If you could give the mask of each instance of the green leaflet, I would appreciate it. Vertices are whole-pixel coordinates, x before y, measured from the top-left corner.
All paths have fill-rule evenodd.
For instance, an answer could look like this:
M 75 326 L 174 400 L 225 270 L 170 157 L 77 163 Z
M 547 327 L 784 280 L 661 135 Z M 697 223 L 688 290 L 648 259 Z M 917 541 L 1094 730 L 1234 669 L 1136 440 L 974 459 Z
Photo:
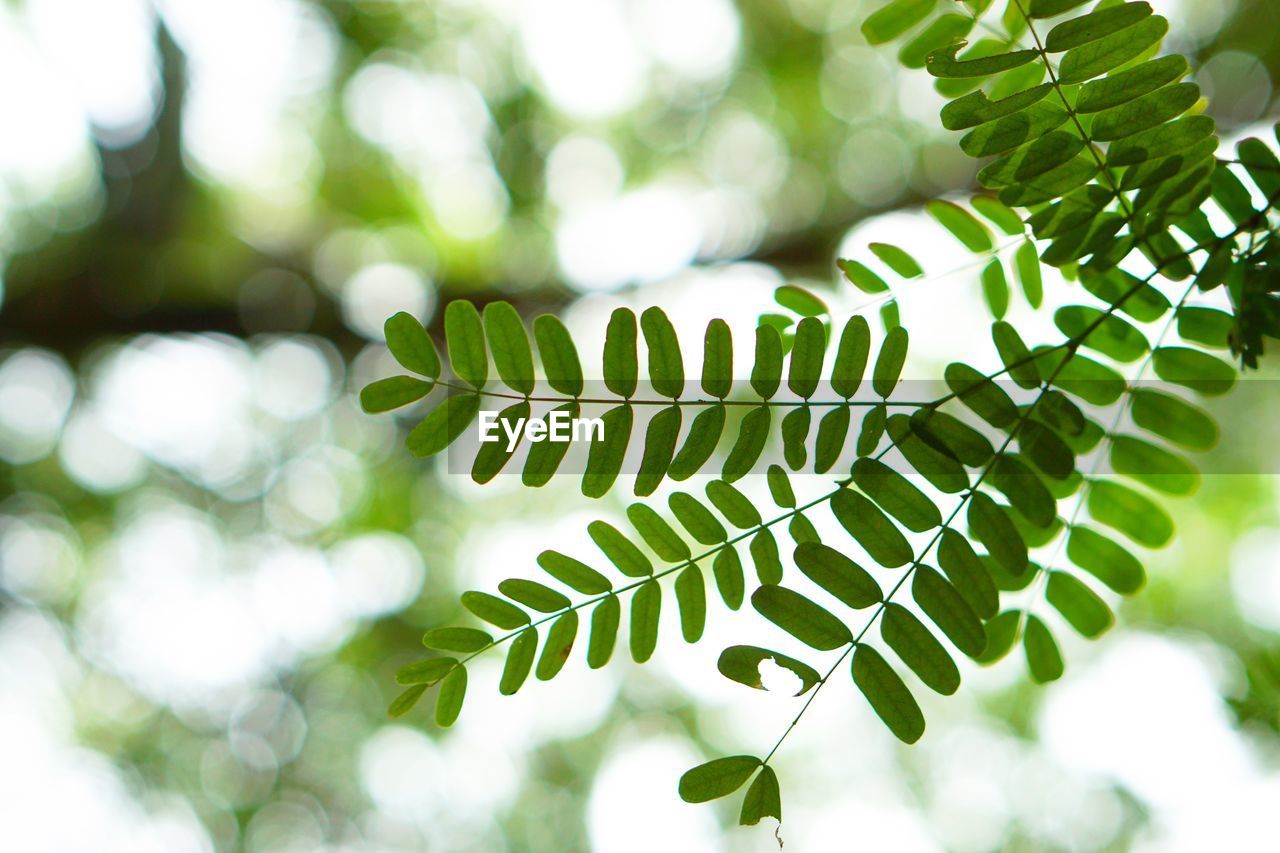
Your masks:
M 1033 462 L 1038 469 L 1054 479 L 1065 480 L 1075 472 L 1075 456 L 1071 449 L 1056 432 L 1034 420 L 1027 420 L 1018 432 L 1018 441 L 1023 454 Z
M 853 680 L 877 714 L 894 735 L 905 743 L 915 743 L 923 735 L 925 724 L 921 710 L 903 681 L 874 649 L 860 642 L 854 652 L 851 669 Z
M 706 485 L 706 493 L 709 500 L 731 524 L 740 529 L 750 529 L 758 526 L 763 522 L 760 514 L 751 501 L 736 488 L 722 480 L 713 480 Z
M 796 544 L 813 543 L 819 543 L 821 539 L 816 529 L 806 516 L 801 513 L 793 515 L 788 525 L 788 533 Z
M 530 416 L 530 404 L 526 401 L 522 401 L 506 408 L 498 414 L 497 441 L 482 444 L 474 459 L 471 474 L 473 481 L 479 484 L 484 484 L 489 482 L 500 473 L 518 448 L 518 443 L 524 439 L 521 433 L 516 446 L 511 448 L 506 437 L 508 428 L 515 429 Z
M 1181 347 L 1162 347 L 1155 350 L 1152 363 L 1155 373 L 1163 380 L 1186 387 L 1204 396 L 1216 396 L 1226 393 L 1235 385 L 1236 373 L 1232 366 L 1212 356 L 1193 349 Z
M 740 558 L 735 548 L 728 546 L 721 549 L 713 560 L 712 569 L 718 592 L 725 603 L 730 609 L 736 611 L 741 607 L 745 592 L 745 581 Z
M 645 577 L 652 574 L 653 568 L 648 558 L 628 539 L 614 527 L 603 521 L 593 521 L 588 526 L 588 534 L 610 562 L 624 575 L 635 578 Z
M 678 788 L 680 797 L 687 803 L 703 803 L 723 797 L 735 791 L 744 784 L 761 764 L 760 759 L 750 756 L 734 756 L 714 760 L 698 766 L 686 772 L 680 779 Z
M 413 403 L 427 395 L 433 388 L 435 384 L 406 376 L 394 376 L 372 382 L 360 391 L 360 401 L 362 409 L 369 414 L 383 413 Z
M 627 507 L 626 513 L 629 520 L 645 542 L 662 561 L 669 563 L 678 563 L 688 560 L 692 556 L 689 546 L 661 516 L 648 505 L 640 503 L 634 503 Z
M 704 339 L 704 352 L 701 381 L 702 388 L 710 396 L 721 399 L 727 397 L 732 390 L 733 378 L 733 351 L 731 334 L 728 326 L 723 320 L 715 319 L 708 324 Z
M 1112 442 L 1110 458 L 1112 468 L 1115 472 L 1129 477 L 1152 489 L 1173 495 L 1190 495 L 1196 491 L 1200 482 L 1199 473 L 1193 465 L 1183 458 L 1164 449 L 1132 436 L 1122 435 L 1115 437 Z
M 797 285 L 784 285 L 774 290 L 774 299 L 781 306 L 803 317 L 815 317 L 829 313 L 829 309 L 825 302 L 815 294 Z
M 1225 350 L 1231 346 L 1231 331 L 1235 324 L 1235 319 L 1225 311 L 1203 307 L 1184 306 L 1178 309 L 1178 335 L 1187 341 L 1218 350 Z
M 1170 541 L 1174 532 L 1173 522 L 1161 507 L 1144 495 L 1116 482 L 1094 481 L 1090 490 L 1087 503 L 1090 514 L 1098 521 L 1121 532 L 1137 543 L 1149 548 L 1161 548 Z
M 620 603 L 616 595 L 610 593 L 592 611 L 587 657 L 588 665 L 591 669 L 597 669 L 605 665 L 611 657 L 615 645 L 620 616 Z
M 522 475 L 522 483 L 529 487 L 541 487 L 548 482 L 558 469 L 568 450 L 569 442 L 547 440 L 540 442 L 531 442 Z M 581 412 L 577 402 L 570 402 L 554 408 L 553 412 L 563 412 L 570 419 L 577 418 Z
M 892 244 L 880 243 L 870 243 L 868 249 L 900 276 L 907 279 L 920 277 L 924 275 L 924 270 L 916 260 L 904 250 Z
M 682 394 L 685 380 L 683 362 L 678 339 L 675 330 L 666 314 L 660 308 L 652 307 L 642 313 L 640 321 L 648 353 L 649 379 L 655 391 L 663 397 L 677 398 Z
M 1195 83 L 1180 83 L 1163 88 L 1123 105 L 1112 108 L 1097 115 L 1092 128 L 1092 136 L 1097 141 L 1114 141 L 1161 125 L 1180 116 L 1193 106 L 1200 98 L 1200 89 Z
M 1010 377 L 1023 389 L 1032 389 L 1040 386 L 1041 376 L 1030 352 L 1013 326 L 1002 321 L 992 324 L 992 337 L 1002 362 Z
M 856 444 L 856 451 L 859 456 L 869 456 L 875 452 L 885 432 L 887 408 L 883 405 L 879 405 L 868 410 L 864 417 Z
M 794 561 L 802 573 L 820 587 L 847 606 L 856 609 L 863 609 L 883 601 L 883 592 L 872 576 L 853 561 L 834 549 L 814 542 L 808 542 L 797 546 L 794 555 Z
M 1106 208 L 1116 195 L 1112 190 L 1095 184 L 1091 184 L 1075 191 L 1058 202 L 1047 206 L 1030 217 L 1029 222 L 1036 236 L 1043 239 L 1050 239 L 1074 230 L 1088 223 Z
M 560 672 L 567 660 L 576 639 L 579 623 L 578 613 L 572 610 L 563 614 L 553 622 L 535 668 L 535 676 L 538 680 L 547 681 L 552 679 Z
M 1083 151 L 1086 143 L 1078 134 L 1063 130 L 1055 130 L 1017 149 L 1012 153 L 991 163 L 979 172 L 978 179 L 983 186 L 991 188 L 1003 188 L 1028 181 L 1066 164 Z
M 505 302 L 493 302 L 485 306 L 483 314 L 483 324 L 496 371 L 503 382 L 519 393 L 527 395 L 532 393 L 534 386 L 534 373 L 532 353 L 522 320 L 513 306 Z
M 738 823 L 743 826 L 756 825 L 765 817 L 772 817 L 781 823 L 782 811 L 779 786 L 775 772 L 770 766 L 764 766 L 749 788 L 743 802 Z
M 783 576 L 783 569 L 776 541 L 771 533 L 767 530 L 761 530 L 753 536 L 749 546 L 749 550 L 760 584 L 775 584 L 780 582 Z
M 724 480 L 733 483 L 749 473 L 761 456 L 770 434 L 771 414 L 770 407 L 765 404 L 750 410 L 743 419 L 738 437 L 723 466 L 721 475 Z
M 1052 53 L 1064 52 L 1085 45 L 1129 27 L 1152 15 L 1151 6 L 1145 2 L 1132 2 L 1114 6 L 1062 23 L 1050 30 L 1044 42 L 1045 50 Z
M 986 227 L 975 217 L 963 208 L 953 203 L 941 200 L 936 200 L 926 204 L 926 211 L 958 240 L 971 252 L 976 253 L 990 252 L 994 247 L 992 235 Z
M 727 538 L 726 530 L 713 514 L 692 496 L 683 492 L 673 492 L 669 499 L 669 506 L 676 518 L 700 544 L 713 545 L 724 542 Z
M 485 348 L 484 332 L 480 316 L 475 307 L 470 302 L 455 300 L 446 307 L 444 325 L 451 366 L 455 374 L 478 390 L 485 384 L 488 374 L 488 360 Z
M 997 319 L 1003 318 L 1008 311 L 1010 295 L 1009 288 L 1002 264 L 999 259 L 993 259 L 984 269 L 981 275 L 981 283 L 985 301 L 993 316 Z
M 971 203 L 975 210 L 997 226 L 1004 233 L 1009 236 L 1023 236 L 1025 232 L 1025 224 L 1020 216 L 1014 211 L 996 199 L 988 196 L 979 195 L 974 197 Z
M 793 695 L 802 695 L 809 692 L 820 679 L 818 672 L 811 666 L 779 652 L 772 652 L 768 649 L 751 646 L 730 646 L 722 652 L 715 666 L 725 678 L 758 690 L 764 690 L 765 686 L 760 679 L 760 662 L 771 660 L 779 666 L 791 671 L 800 681 L 800 689 Z
M 867 18 L 862 25 L 861 30 L 868 43 L 872 45 L 884 44 L 901 36 L 914 27 L 923 22 L 936 7 L 936 0 L 892 0 L 894 1 L 879 9 Z
M 836 463 L 844 450 L 851 419 L 849 407 L 838 407 L 828 412 L 821 420 L 815 442 L 814 473 L 827 473 Z
M 635 314 L 626 308 L 618 308 L 613 312 L 607 325 L 603 356 L 604 381 L 609 391 L 628 399 L 635 393 L 638 378 L 637 331 Z
M 402 692 L 391 702 L 388 708 L 388 714 L 392 717 L 399 717 L 404 715 L 416 705 L 428 687 L 424 682 L 410 687 Z
M 1102 272 L 1086 267 L 1081 270 L 1081 283 L 1087 291 L 1112 306 L 1141 322 L 1155 322 L 1164 316 L 1171 307 L 1169 300 L 1156 288 L 1122 270 L 1114 269 Z
M 1062 434 L 1073 437 L 1079 437 L 1085 432 L 1087 422 L 1081 410 L 1064 395 L 1057 391 L 1047 391 L 1042 396 L 1034 414 Z
M 1017 641 L 1022 615 L 1020 611 L 1004 611 L 986 623 L 987 641 L 987 648 L 978 659 L 979 663 L 986 666 L 996 663 L 1006 657 Z
M 1256 212 L 1250 192 L 1242 180 L 1228 168 L 1216 169 L 1211 180 L 1214 200 L 1220 205 L 1236 225 L 1245 225 Z
M 775 465 L 771 465 L 767 470 L 767 483 L 773 500 L 780 508 L 794 508 L 797 504 L 795 495 L 785 470 Z
M 846 625 L 823 608 L 796 592 L 777 585 L 760 586 L 752 595 L 751 600 L 753 606 L 759 613 L 784 631 L 812 648 L 822 651 L 827 651 L 842 647 L 852 641 L 852 635 Z
M 999 386 L 977 370 L 962 363 L 952 363 L 944 370 L 944 378 L 949 389 L 967 407 L 985 421 L 998 428 L 1004 429 L 1012 426 L 1018 417 L 1017 406 Z
M 575 397 L 581 396 L 584 385 L 582 368 L 576 347 L 564 324 L 554 315 L 541 315 L 534 320 L 533 326 L 535 339 L 548 384 L 556 391 Z
M 1205 451 L 1212 449 L 1217 443 L 1219 435 L 1218 427 L 1209 414 L 1179 397 L 1168 393 L 1142 388 L 1132 391 L 1130 414 L 1133 420 L 1140 427 L 1172 442 L 1192 450 Z
M 594 569 L 571 557 L 552 550 L 547 550 L 538 555 L 537 561 L 540 567 L 559 582 L 585 595 L 596 595 L 610 592 L 613 586 L 606 577 Z
M 999 603 L 998 592 L 984 564 L 974 551 L 966 538 L 948 527 L 943 531 L 938 547 L 937 557 L 940 568 L 977 615 L 981 618 L 988 619 L 995 616 Z
M 1207 292 L 1223 284 L 1230 275 L 1233 267 L 1236 248 L 1232 240 L 1222 242 L 1211 254 L 1210 259 L 1204 264 L 1195 281 L 1196 288 L 1203 292 Z M 1184 153 L 1158 162 L 1176 164 L 1180 169 L 1184 156 L 1188 161 L 1199 155 L 1211 156 L 1217 148 L 1217 139 L 1208 139 Z M 1215 168 L 1213 174 L 1214 178 L 1232 173 L 1227 169 Z M 1229 348 L 1230 329 L 1228 329 L 1225 343 L 1215 346 L 1215 348 Z M 1142 170 L 1145 166 L 1131 168 L 1126 175 Z
M 519 608 L 493 595 L 476 591 L 468 591 L 461 594 L 460 601 L 464 608 L 483 621 L 506 630 L 513 630 L 529 623 L 529 616 Z
M 807 461 L 807 440 L 811 426 L 811 414 L 808 406 L 801 406 L 791 410 L 784 416 L 781 426 L 781 434 L 784 452 L 784 461 L 791 470 L 798 471 L 804 467 Z
M 924 439 L 924 433 L 916 434 L 912 420 L 906 416 L 898 414 L 888 418 L 887 429 L 892 440 L 909 464 L 936 488 L 946 493 L 958 493 L 968 488 L 969 478 L 962 465 L 946 450 L 940 449 Z
M 668 467 L 667 474 L 672 480 L 683 481 L 694 475 L 710 458 L 719 442 L 723 432 L 726 420 L 726 411 L 724 405 L 715 405 L 700 412 L 693 422 L 683 445 Z
M 1025 296 L 1032 307 L 1038 309 L 1043 301 L 1043 289 L 1042 276 L 1036 248 L 1034 243 L 1028 241 L 1020 245 L 1015 255 L 1015 267 L 1017 278 Z
M 633 660 L 637 663 L 644 663 L 650 658 L 656 647 L 661 605 L 661 589 L 657 581 L 651 579 L 645 582 L 637 589 L 632 598 L 630 613 L 630 650 Z
M 673 405 L 657 413 L 650 421 L 646 429 L 644 452 L 634 488 L 635 495 L 642 497 L 652 494 L 662 482 L 671 466 L 680 429 L 682 415 L 680 407 Z
M 865 372 L 870 350 L 870 329 L 865 317 L 854 316 L 846 324 L 841 336 L 832 370 L 831 383 L 833 390 L 843 398 L 848 399 L 854 396 L 862 382 Z
M 885 464 L 875 459 L 863 458 L 854 463 L 851 473 L 853 480 L 862 491 L 909 530 L 921 532 L 938 527 L 942 522 L 941 514 L 932 501 L 906 478 Z
M 1243 164 L 1251 179 L 1268 198 L 1275 198 L 1280 191 L 1280 159 L 1262 142 L 1254 137 L 1241 142 L 1237 148 L 1237 157 Z
M 474 420 L 479 410 L 481 400 L 477 394 L 450 394 L 426 416 L 406 437 L 406 446 L 413 455 L 422 458 L 441 452 L 460 436 Z
M 1041 256 L 1041 260 L 1046 264 L 1061 268 L 1090 255 L 1099 255 L 1105 257 L 1117 244 L 1116 236 L 1126 225 L 1125 217 L 1115 213 L 1103 213 L 1087 225 L 1059 236 Z M 1123 242 L 1118 244 L 1125 247 L 1124 254 L 1128 253 L 1129 244 Z
M 1161 16 L 1151 16 L 1134 25 L 1068 51 L 1059 65 L 1059 82 L 1063 85 L 1082 83 L 1116 69 L 1135 58 L 1160 41 L 1167 34 L 1169 27 L 1168 20 Z
M 532 609 L 545 613 L 551 613 L 568 608 L 571 602 L 561 593 L 535 581 L 523 579 L 507 579 L 498 584 L 498 589 L 505 596 Z
M 960 651 L 972 658 L 978 657 L 986 647 L 986 634 L 980 620 L 958 591 L 948 581 L 935 571 L 925 566 L 918 566 L 912 584 L 912 597 L 925 613 Z
M 804 399 L 811 398 L 821 378 L 826 344 L 826 331 L 822 322 L 814 317 L 805 317 L 797 325 L 793 347 L 791 353 L 788 377 L 788 386 L 792 392 Z
M 691 565 L 680 572 L 674 585 L 681 625 L 682 635 L 686 642 L 695 644 L 701 637 L 705 628 L 706 610 L 705 587 L 701 571 L 696 565 Z
M 889 286 L 880 276 L 858 261 L 846 259 L 837 260 L 837 266 L 849 282 L 853 284 L 864 293 L 873 294 L 883 293 L 889 291 Z
M 503 695 L 514 695 L 525 682 L 532 668 L 538 644 L 538 633 L 536 628 L 530 627 L 523 631 L 511 642 L 499 683 L 499 692 Z
M 1064 124 L 1069 117 L 1065 109 L 1055 101 L 1046 99 L 1036 103 L 1022 112 L 987 123 L 971 131 L 961 139 L 960 147 L 969 156 L 979 158 L 1004 154 L 1024 144 L 1040 138 Z
M 1060 349 L 1037 348 L 1035 352 L 1040 362 L 1041 373 L 1046 376 L 1055 375 L 1055 386 L 1093 405 L 1105 406 L 1116 402 L 1127 388 L 1127 383 L 1121 375 L 1112 369 L 1077 353 L 1069 355 Z M 1061 365 L 1065 358 L 1067 364 Z
M 1014 454 L 1004 454 L 997 458 L 989 470 L 987 481 L 1007 498 L 1011 506 L 1035 527 L 1045 528 L 1051 526 L 1056 516 L 1056 501 L 1039 477 Z
M 423 684 L 429 687 L 444 678 L 459 662 L 453 657 L 435 657 L 414 662 L 400 668 L 396 674 L 396 682 L 403 685 Z
M 1077 102 L 1077 112 L 1084 114 L 1096 113 L 1124 104 L 1158 89 L 1182 77 L 1189 69 L 1187 60 L 1179 53 L 1146 62 L 1128 70 L 1089 83 L 1082 87 Z
M 957 60 L 957 53 L 967 44 L 962 42 L 941 48 L 928 55 L 925 66 L 931 75 L 940 78 L 965 78 L 988 77 L 1026 64 L 1035 60 L 1040 55 L 1034 50 L 1022 50 L 970 60 Z
M 1082 5 L 1089 0 L 1030 0 L 1028 10 L 1030 17 L 1035 18 L 1051 18 Z
M 908 564 L 913 558 L 912 548 L 904 536 L 882 512 L 863 495 L 844 488 L 832 498 L 831 509 L 839 522 L 877 564 L 887 568 L 895 568 Z
M 439 378 L 441 371 L 441 364 L 433 342 L 420 322 L 407 312 L 399 312 L 387 320 L 384 325 L 384 335 L 388 348 L 397 361 L 406 369 L 417 374 L 433 379 Z
M 1010 574 L 1020 576 L 1026 571 L 1028 564 L 1027 547 L 1021 536 L 1001 507 L 985 494 L 979 492 L 971 495 L 967 512 L 967 520 L 971 534 L 987 548 L 989 554 Z
M 780 385 L 783 365 L 783 349 L 781 337 L 776 329 L 768 325 L 761 325 L 756 328 L 755 351 L 755 359 L 750 381 L 753 389 L 764 400 L 771 399 Z
M 1202 115 L 1192 115 L 1125 138 L 1112 144 L 1107 152 L 1107 163 L 1109 167 L 1131 166 L 1151 160 L 1176 154 L 1213 135 L 1217 125 L 1212 118 Z
M 1000 200 L 1007 205 L 1018 207 L 1028 207 L 1056 200 L 1079 189 L 1099 173 L 1100 169 L 1092 156 L 1083 153 L 1066 163 L 1042 174 L 1002 189 L 999 195 Z
M 1094 640 L 1107 631 L 1114 623 L 1114 617 L 1108 605 L 1083 583 L 1068 573 L 1055 571 L 1050 573 L 1045 595 L 1047 600 L 1079 634 Z
M 1066 306 L 1055 312 L 1054 321 L 1059 330 L 1070 339 L 1121 362 L 1128 363 L 1137 361 L 1145 356 L 1149 350 L 1149 345 L 1144 335 L 1137 329 L 1119 317 L 1087 306 Z
M 910 423 L 920 438 L 934 449 L 968 466 L 977 467 L 987 462 L 994 455 L 994 448 L 985 436 L 958 418 L 937 409 L 922 409 L 910 415 Z
M 922 622 L 908 610 L 898 604 L 890 602 L 886 605 L 881 621 L 881 635 L 885 642 L 927 687 L 943 695 L 953 695 L 960 685 L 959 671 L 947 651 Z
M 433 629 L 426 632 L 423 638 L 423 643 L 427 648 L 443 651 L 451 651 L 461 653 L 470 653 L 480 651 L 493 643 L 493 638 L 487 633 L 479 629 L 460 627 L 446 627 Z
M 1166 186 L 1176 186 L 1177 182 L 1166 184 L 1170 179 L 1199 172 L 1206 168 L 1212 168 L 1213 152 L 1217 151 L 1217 137 L 1209 137 L 1177 154 L 1133 165 L 1125 170 L 1124 177 L 1120 182 L 1120 191 L 1145 190 L 1151 188 L 1163 191 Z M 1210 264 L 1205 264 L 1202 275 L 1207 282 L 1223 273 L 1231 264 L 1219 256 Z M 1200 289 L 1212 289 L 1217 284 L 1207 284 Z M 1212 173 L 1222 172 L 1219 168 Z
M 1039 618 L 1028 614 L 1023 639 L 1024 651 L 1032 679 L 1038 683 L 1045 684 L 1057 680 L 1063 674 L 1064 666 L 1059 649 L 1050 631 Z
M 973 28 L 975 20 L 967 15 L 957 14 L 942 14 L 935 18 L 922 30 L 901 47 L 898 56 L 899 62 L 907 68 L 916 69 L 926 67 L 931 54 L 947 45 L 967 37 Z
M 891 395 L 899 380 L 906 359 L 909 343 L 909 336 L 905 327 L 897 326 L 888 332 L 882 344 L 880 352 L 873 369 L 872 382 L 876 394 L 883 398 L 887 398 Z
M 598 437 L 591 442 L 586 466 L 581 482 L 581 491 L 584 496 L 594 498 L 601 497 L 609 491 L 621 470 L 629 443 L 634 419 L 632 408 L 628 403 L 608 410 L 603 416 L 603 437 Z
M 948 103 L 941 112 L 941 121 L 945 129 L 956 131 L 970 129 L 980 125 L 1021 112 L 1046 98 L 1053 90 L 1052 83 L 1044 83 L 998 100 L 992 101 L 985 91 L 978 90 Z
M 1071 562 L 1093 575 L 1114 591 L 1124 595 L 1133 595 L 1145 585 L 1145 572 L 1140 561 L 1119 544 L 1088 527 L 1074 526 L 1067 543 L 1067 555 Z

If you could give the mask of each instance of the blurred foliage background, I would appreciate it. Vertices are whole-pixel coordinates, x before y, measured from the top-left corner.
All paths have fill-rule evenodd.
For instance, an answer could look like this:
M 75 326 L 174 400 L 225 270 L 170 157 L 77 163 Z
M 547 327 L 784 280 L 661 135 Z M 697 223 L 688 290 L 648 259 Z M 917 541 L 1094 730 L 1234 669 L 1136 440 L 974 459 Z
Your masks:
M 380 338 L 384 317 L 407 309 L 432 326 L 449 298 L 510 299 L 525 313 L 561 309 L 585 323 L 612 300 L 667 301 L 754 317 L 783 279 L 832 287 L 834 254 L 858 222 L 971 186 L 973 167 L 940 128 L 930 83 L 864 43 L 857 29 L 874 0 L 7 0 L 0 8 L 0 756 L 0 847 L 15 850 L 776 850 L 768 830 L 722 829 L 713 810 L 679 804 L 674 781 L 706 745 L 728 751 L 788 716 L 793 707 L 710 683 L 708 657 L 671 654 L 640 670 L 627 663 L 512 700 L 475 688 L 458 728 L 443 736 L 419 713 L 393 725 L 384 715 L 396 667 L 417 657 L 422 629 L 457 617 L 457 591 L 528 570 L 540 548 L 581 537 L 584 507 L 572 482 L 533 494 L 500 484 L 485 490 L 410 460 L 399 445 L 404 424 L 360 414 L 353 392 L 391 367 Z M 850 697 L 826 699 L 779 769 L 792 793 L 783 835 L 800 850 L 1175 849 L 1258 849 L 1280 784 L 1280 514 L 1272 475 L 1209 475 L 1199 497 L 1180 507 L 1180 544 L 1155 558 L 1152 583 L 1103 643 L 1069 648 L 1069 677 L 1046 692 L 1026 687 L 1016 664 L 973 675 L 961 698 L 934 713 L 924 746 L 900 750 Z M 1268 0 L 1152 0 L 1175 24 L 1168 49 L 1190 53 L 1226 138 L 1275 115 L 1273 83 L 1280 71 L 1280 8 Z M 1275 471 L 1266 410 L 1235 409 L 1219 406 L 1237 471 Z

